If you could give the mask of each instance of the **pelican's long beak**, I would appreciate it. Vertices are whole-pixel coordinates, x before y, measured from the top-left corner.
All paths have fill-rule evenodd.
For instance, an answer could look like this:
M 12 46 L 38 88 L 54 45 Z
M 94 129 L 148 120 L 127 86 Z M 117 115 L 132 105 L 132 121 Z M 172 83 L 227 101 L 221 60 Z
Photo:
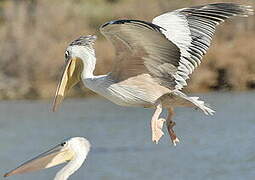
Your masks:
M 74 156 L 74 152 L 60 145 L 58 145 L 50 150 L 41 154 L 38 156 L 24 163 L 18 167 L 5 174 L 4 177 L 10 176 L 16 174 L 20 174 L 35 171 L 42 169 L 49 168 L 60 164 L 71 160 Z
M 81 76 L 83 69 L 83 63 L 81 59 L 79 58 L 72 58 L 67 61 L 67 62 L 61 79 L 58 85 L 56 93 L 53 104 L 53 111 L 55 111 L 63 100 L 67 92 L 76 84 L 81 80 Z

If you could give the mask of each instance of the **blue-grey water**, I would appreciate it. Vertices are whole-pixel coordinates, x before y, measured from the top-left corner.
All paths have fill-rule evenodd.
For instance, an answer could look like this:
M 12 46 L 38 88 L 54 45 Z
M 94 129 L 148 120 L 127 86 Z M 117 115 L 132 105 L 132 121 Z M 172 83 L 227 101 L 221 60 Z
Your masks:
M 104 99 L 95 98 L 81 99 L 67 99 L 56 113 L 50 112 L 51 101 L 0 101 L 0 176 L 25 161 L 54 146 L 67 138 L 77 136 L 83 136 L 89 139 L 93 146 L 83 166 L 69 179 L 79 180 L 162 180 L 250 180 L 255 178 L 255 92 L 249 93 L 225 93 L 201 94 L 200 96 L 216 110 L 215 116 L 207 116 L 198 111 L 187 108 L 177 108 L 175 119 L 177 125 L 175 129 L 181 141 L 176 148 L 171 144 L 167 132 L 158 145 L 151 143 L 150 119 L 153 112 L 151 109 L 119 107 Z M 6 179 L 12 180 L 53 180 L 55 173 L 64 165 L 28 174 L 11 176 Z

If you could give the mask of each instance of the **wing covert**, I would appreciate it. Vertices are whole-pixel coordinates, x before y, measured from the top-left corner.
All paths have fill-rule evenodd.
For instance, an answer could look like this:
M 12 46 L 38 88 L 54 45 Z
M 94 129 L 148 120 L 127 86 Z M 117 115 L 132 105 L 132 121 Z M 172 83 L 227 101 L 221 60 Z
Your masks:
M 136 20 L 118 20 L 109 22 L 101 26 L 100 30 L 112 43 L 115 47 L 116 55 L 111 75 L 116 81 L 121 81 L 133 76 L 140 74 L 146 73 L 150 74 L 153 78 L 157 79 L 160 84 L 167 87 L 173 89 L 176 84 L 174 75 L 177 71 L 178 63 L 179 58 L 180 60 L 180 52 L 178 47 L 173 43 L 166 38 L 161 32 L 162 28 L 154 24 L 142 21 Z
M 181 89 L 186 84 L 186 80 L 190 77 L 189 76 L 200 63 L 202 58 L 205 54 L 209 47 L 217 25 L 224 21 L 224 20 L 233 16 L 247 16 L 254 13 L 250 6 L 246 6 L 230 3 L 216 3 L 202 6 L 198 6 L 187 8 L 180 9 L 170 12 L 161 15 L 154 18 L 152 22 L 153 23 L 163 28 L 162 33 L 171 41 L 180 48 L 181 56 L 178 63 L 178 70 L 174 76 L 182 76 L 181 81 L 176 83 L 176 89 Z

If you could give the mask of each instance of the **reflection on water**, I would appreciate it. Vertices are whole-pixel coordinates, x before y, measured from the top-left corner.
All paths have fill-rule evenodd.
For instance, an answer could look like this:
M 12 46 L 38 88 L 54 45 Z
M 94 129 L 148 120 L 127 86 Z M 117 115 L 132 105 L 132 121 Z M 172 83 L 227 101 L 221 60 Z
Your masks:
M 253 179 L 255 175 L 255 110 L 255 93 L 226 93 L 204 94 L 200 96 L 216 110 L 215 116 L 207 116 L 198 111 L 186 108 L 176 109 L 175 119 L 177 123 L 176 130 L 182 142 L 176 147 L 172 146 L 168 136 L 164 136 L 158 145 L 151 143 L 150 120 L 152 113 L 152 109 L 119 107 L 106 100 L 94 98 L 78 100 L 67 100 L 57 113 L 50 112 L 50 102 L 22 101 L 0 102 L 0 171 L 1 175 L 25 161 L 35 156 L 67 138 L 75 136 L 85 136 L 92 142 L 92 149 L 85 164 L 70 178 L 80 180 L 86 179 L 121 180 L 137 179 L 142 180 L 173 180 L 190 179 L 199 180 L 209 179 L 226 180 Z M 8 179 L 17 180 L 23 179 L 30 180 L 39 180 L 52 179 L 60 167 L 50 169 L 28 174 L 13 176 Z

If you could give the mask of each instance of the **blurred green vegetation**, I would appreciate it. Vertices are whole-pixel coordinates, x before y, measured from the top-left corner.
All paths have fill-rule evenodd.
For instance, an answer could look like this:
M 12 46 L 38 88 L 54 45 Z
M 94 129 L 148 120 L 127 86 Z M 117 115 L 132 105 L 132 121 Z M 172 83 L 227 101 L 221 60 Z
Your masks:
M 57 82 L 60 77 L 64 61 L 64 51 L 69 42 L 82 35 L 96 34 L 98 37 L 95 48 L 98 61 L 96 69 L 96 74 L 102 74 L 107 72 L 111 69 L 111 65 L 114 54 L 114 50 L 110 44 L 98 31 L 99 26 L 109 20 L 125 18 L 146 20 L 151 21 L 153 17 L 174 9 L 202 4 L 212 3 L 215 1 L 207 0 L 95 0 L 70 0 L 66 1 L 60 0 L 0 0 L 0 98 L 1 99 L 46 98 L 53 97 Z M 255 16 L 247 18 L 236 18 L 228 21 L 223 25 L 219 27 L 211 47 L 208 53 L 203 60 L 200 68 L 194 72 L 188 86 L 185 90 L 191 92 L 195 92 L 219 90 L 247 90 L 255 88 L 255 65 L 254 61 L 255 53 L 254 49 L 255 45 Z M 232 2 L 255 6 L 254 0 L 245 0 L 241 1 L 233 0 Z M 71 95 L 87 95 L 91 92 L 84 93 L 80 93 L 82 88 L 78 87 L 73 90 Z

